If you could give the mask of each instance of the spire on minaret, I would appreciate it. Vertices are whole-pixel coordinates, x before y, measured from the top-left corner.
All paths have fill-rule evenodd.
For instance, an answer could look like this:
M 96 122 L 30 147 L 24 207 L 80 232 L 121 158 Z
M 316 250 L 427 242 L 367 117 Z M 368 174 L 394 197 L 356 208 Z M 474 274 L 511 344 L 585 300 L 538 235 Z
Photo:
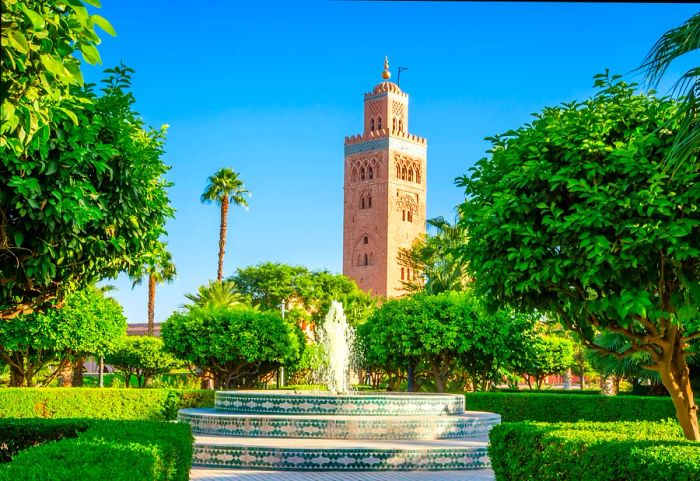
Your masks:
M 386 79 L 384 80 L 389 80 L 391 76 L 391 74 L 389 70 L 389 67 L 388 56 L 385 56 L 384 69 L 384 71 L 382 73 L 382 78 Z

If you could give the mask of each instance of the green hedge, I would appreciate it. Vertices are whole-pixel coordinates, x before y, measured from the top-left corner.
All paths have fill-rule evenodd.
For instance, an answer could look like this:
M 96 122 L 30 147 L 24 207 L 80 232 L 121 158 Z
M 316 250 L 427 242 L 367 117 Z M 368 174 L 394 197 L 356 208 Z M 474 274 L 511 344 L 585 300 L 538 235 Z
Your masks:
M 9 462 L 15 454 L 24 449 L 51 441 L 77 437 L 78 433 L 87 430 L 91 425 L 87 420 L 73 420 L 59 419 L 55 420 L 31 419 L 0 419 L 0 463 Z
M 507 423 L 496 426 L 491 430 L 489 453 L 497 481 L 559 481 L 563 480 L 586 481 L 636 481 L 667 480 L 700 481 L 700 443 L 684 440 L 678 424 L 667 422 L 640 422 L 596 423 L 582 422 L 552 424 L 536 423 Z
M 13 456 L 11 461 L 0 465 L 0 481 L 93 481 L 98 480 L 121 481 L 188 481 L 191 464 L 193 439 L 189 426 L 185 424 L 150 421 L 80 420 L 62 421 L 63 425 L 56 420 L 31 419 L 27 420 L 0 420 L 0 446 L 7 441 L 15 442 L 17 432 L 24 426 L 29 433 L 37 434 L 35 441 L 45 441 L 55 439 L 58 432 L 75 437 L 54 442 L 49 442 L 23 450 Z M 28 434 L 20 441 L 26 446 L 35 443 L 28 442 L 32 436 Z M 6 432 L 12 433 L 5 439 Z
M 214 391 L 200 390 L 149 389 L 76 388 L 0 388 L 0 418 L 85 418 L 108 419 L 175 420 L 178 409 L 190 407 L 212 407 L 214 403 Z
M 588 421 L 606 422 L 621 421 L 659 421 L 670 418 L 675 418 L 675 409 L 670 398 L 660 397 L 583 395 L 573 396 L 533 393 L 494 393 L 466 393 L 466 406 L 467 410 L 494 412 L 500 414 L 503 422 L 535 421 L 540 422 L 565 422 Z

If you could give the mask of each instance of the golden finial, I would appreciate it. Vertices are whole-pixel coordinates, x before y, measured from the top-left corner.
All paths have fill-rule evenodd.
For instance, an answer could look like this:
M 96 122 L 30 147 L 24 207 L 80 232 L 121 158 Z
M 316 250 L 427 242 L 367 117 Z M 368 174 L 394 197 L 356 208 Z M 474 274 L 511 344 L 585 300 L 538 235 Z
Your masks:
M 383 70 L 382 75 L 383 79 L 387 80 L 390 79 L 391 75 L 389 68 L 388 56 L 385 56 L 384 68 L 384 72 Z

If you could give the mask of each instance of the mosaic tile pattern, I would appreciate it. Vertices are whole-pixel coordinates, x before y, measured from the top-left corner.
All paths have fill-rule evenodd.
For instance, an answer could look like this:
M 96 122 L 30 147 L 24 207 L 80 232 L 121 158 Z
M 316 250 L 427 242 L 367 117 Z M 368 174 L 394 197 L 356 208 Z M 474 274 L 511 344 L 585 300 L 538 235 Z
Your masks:
M 193 433 L 241 437 L 300 438 L 351 439 L 440 439 L 486 437 L 491 428 L 500 422 L 500 415 L 487 413 L 468 413 L 452 416 L 434 416 L 408 417 L 404 416 L 370 417 L 354 416 L 348 417 L 326 416 L 309 417 L 291 416 L 268 416 L 221 413 L 212 409 L 184 409 L 179 412 L 178 421 L 190 423 Z
M 388 148 L 389 144 L 389 137 L 384 137 L 379 139 L 371 140 L 365 142 L 347 145 L 347 143 L 344 148 L 344 152 L 345 156 L 353 154 L 382 149 Z
M 455 470 L 478 469 L 490 467 L 486 446 L 444 449 L 421 449 L 411 450 L 385 449 L 304 449 L 282 448 L 248 447 L 226 445 L 194 444 L 194 463 L 199 466 L 229 468 L 267 470 L 320 471 L 374 471 Z
M 375 416 L 395 415 L 399 416 L 422 415 L 447 415 L 464 413 L 464 396 L 455 394 L 416 394 L 412 393 L 378 394 L 355 394 L 335 396 L 328 394 L 301 394 L 282 392 L 220 391 L 215 394 L 215 409 L 233 412 L 253 414 L 321 414 Z

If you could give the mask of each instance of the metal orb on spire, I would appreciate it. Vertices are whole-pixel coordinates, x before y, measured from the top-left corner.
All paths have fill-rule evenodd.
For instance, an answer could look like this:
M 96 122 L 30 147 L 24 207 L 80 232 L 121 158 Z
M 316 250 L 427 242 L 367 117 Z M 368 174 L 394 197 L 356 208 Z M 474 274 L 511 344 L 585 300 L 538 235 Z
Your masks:
M 389 67 L 388 56 L 385 56 L 384 66 L 384 70 L 382 73 L 382 78 L 386 80 L 388 80 L 391 78 L 391 74 L 389 70 Z

